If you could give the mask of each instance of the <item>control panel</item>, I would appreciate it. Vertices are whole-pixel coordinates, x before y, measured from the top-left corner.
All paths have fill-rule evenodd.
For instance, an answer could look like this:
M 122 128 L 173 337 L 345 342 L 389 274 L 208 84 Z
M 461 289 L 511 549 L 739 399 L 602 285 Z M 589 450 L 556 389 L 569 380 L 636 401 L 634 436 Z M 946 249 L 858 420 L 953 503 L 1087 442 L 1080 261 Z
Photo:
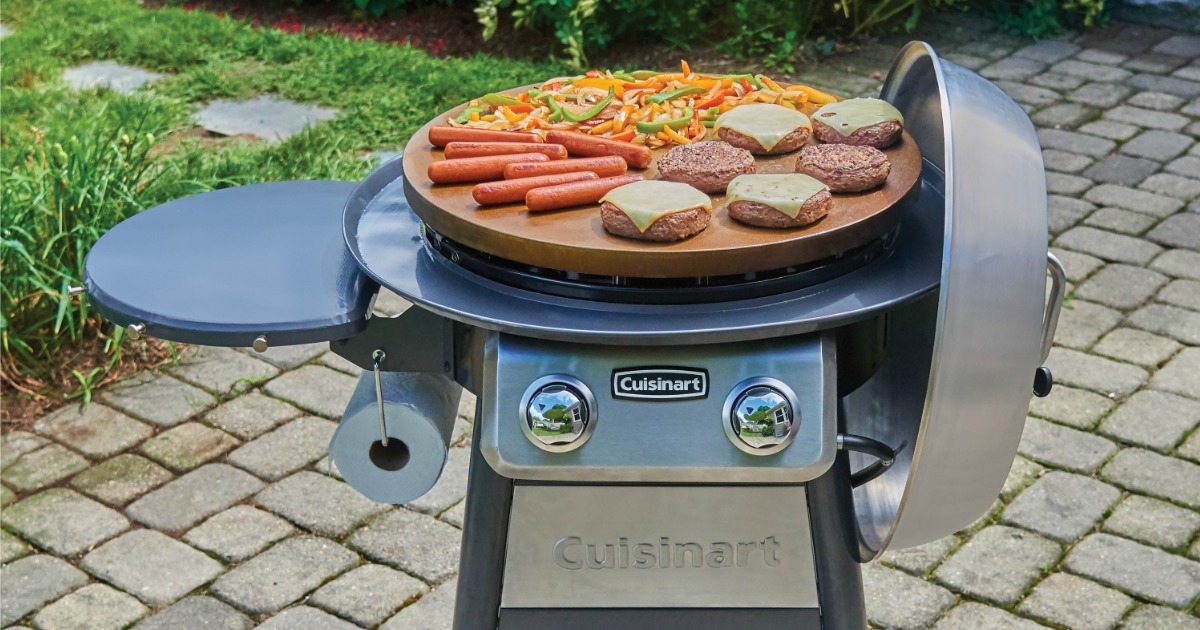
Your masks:
M 836 369 L 833 337 L 817 334 L 746 342 L 693 346 L 636 347 L 574 344 L 492 333 L 485 347 L 485 379 L 480 434 L 482 455 L 499 474 L 516 479 L 561 481 L 739 483 L 755 482 L 800 483 L 817 477 L 832 464 L 836 448 L 835 435 Z

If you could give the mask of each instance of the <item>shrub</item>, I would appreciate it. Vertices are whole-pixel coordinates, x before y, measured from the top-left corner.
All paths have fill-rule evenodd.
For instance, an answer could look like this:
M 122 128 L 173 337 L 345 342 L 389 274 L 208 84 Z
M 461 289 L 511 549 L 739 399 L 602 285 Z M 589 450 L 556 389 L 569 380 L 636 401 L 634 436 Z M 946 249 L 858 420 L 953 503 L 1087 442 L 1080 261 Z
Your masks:
M 1012 34 L 1026 36 L 1038 39 L 1056 34 L 1068 28 L 1086 28 L 1104 24 L 1109 18 L 1109 9 L 1104 0 L 1067 0 L 1060 2 L 1056 0 L 984 0 L 977 5 L 981 10 L 994 16 L 1002 30 Z

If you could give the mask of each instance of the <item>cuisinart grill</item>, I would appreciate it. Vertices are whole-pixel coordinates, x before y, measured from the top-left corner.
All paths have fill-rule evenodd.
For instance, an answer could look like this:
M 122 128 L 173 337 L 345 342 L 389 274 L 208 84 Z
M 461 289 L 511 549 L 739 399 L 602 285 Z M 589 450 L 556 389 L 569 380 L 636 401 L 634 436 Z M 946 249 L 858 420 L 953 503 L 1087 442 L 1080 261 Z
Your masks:
M 384 164 L 360 183 L 292 182 L 247 186 L 184 198 L 137 215 L 111 230 L 93 249 L 86 264 L 86 289 L 97 310 L 132 333 L 206 345 L 266 347 L 323 341 L 365 371 L 330 449 L 348 481 L 372 499 L 399 502 L 426 491 L 440 474 L 459 387 L 478 394 L 455 620 L 455 628 L 865 628 L 860 564 L 890 549 L 924 544 L 966 526 L 987 510 L 1002 485 L 1018 444 L 1031 389 L 1049 391 L 1045 360 L 1062 299 L 1063 273 L 1047 249 L 1045 180 L 1038 140 L 1026 114 L 994 85 L 914 42 L 902 51 L 880 95 L 899 109 L 922 154 L 920 179 L 876 238 L 817 260 L 779 269 L 678 278 L 620 276 L 539 265 L 499 256 L 500 244 L 461 241 L 432 227 L 399 158 Z M 370 306 L 381 284 L 417 306 L 394 318 L 370 317 Z

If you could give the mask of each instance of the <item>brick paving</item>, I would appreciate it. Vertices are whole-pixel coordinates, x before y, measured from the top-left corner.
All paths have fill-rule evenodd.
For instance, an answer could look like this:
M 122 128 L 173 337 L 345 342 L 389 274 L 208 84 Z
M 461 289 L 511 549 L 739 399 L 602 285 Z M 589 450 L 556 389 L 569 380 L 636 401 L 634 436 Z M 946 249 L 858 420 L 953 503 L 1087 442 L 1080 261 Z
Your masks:
M 1033 401 L 1018 457 L 992 511 L 963 532 L 915 549 L 892 551 L 865 569 L 869 618 L 879 628 L 1200 629 L 1200 325 L 1200 37 L 1119 24 L 1084 36 L 1033 44 L 986 31 L 968 19 L 952 17 L 925 26 L 940 53 L 993 79 L 1037 120 L 1048 171 L 1051 245 L 1065 262 L 1072 288 L 1050 362 L 1059 383 L 1052 397 Z M 454 600 L 472 402 L 463 405 L 446 474 L 433 492 L 407 506 L 376 505 L 350 490 L 325 464 L 325 447 L 354 381 L 354 369 L 320 346 L 274 348 L 264 354 L 228 349 L 191 350 L 180 365 L 109 388 L 89 408 L 66 407 L 0 439 L 3 515 L 0 626 L 135 628 L 447 628 Z M 864 94 L 878 86 L 859 75 L 823 83 Z M 385 293 L 376 306 L 392 314 L 406 307 L 403 301 Z

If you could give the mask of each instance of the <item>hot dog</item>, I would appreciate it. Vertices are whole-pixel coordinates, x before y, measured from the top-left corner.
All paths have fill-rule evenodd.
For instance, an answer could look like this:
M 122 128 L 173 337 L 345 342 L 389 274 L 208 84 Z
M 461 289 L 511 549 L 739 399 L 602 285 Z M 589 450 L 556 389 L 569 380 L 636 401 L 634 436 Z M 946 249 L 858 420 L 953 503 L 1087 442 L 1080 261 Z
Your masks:
M 435 183 L 454 183 L 497 180 L 502 178 L 504 166 L 508 164 L 519 162 L 544 162 L 549 159 L 546 155 L 538 153 L 517 154 L 489 156 L 438 161 L 429 165 L 427 172 L 428 178 Z
M 650 164 L 652 157 L 651 149 L 643 145 L 636 145 L 628 142 L 573 132 L 557 130 L 547 131 L 547 142 L 555 143 L 564 145 L 571 154 L 590 157 L 610 155 L 616 155 L 621 157 L 631 166 L 637 168 L 646 168 Z
M 608 177 L 626 174 L 627 165 L 624 159 L 618 156 L 605 156 L 590 158 L 578 158 L 539 163 L 519 163 L 507 165 L 504 171 L 504 179 L 513 179 L 547 175 L 563 173 L 589 171 L 596 173 L 600 177 Z
M 444 149 L 444 158 L 449 159 L 455 159 L 485 156 L 524 153 L 543 153 L 553 160 L 567 159 L 568 153 L 563 145 L 551 144 L 516 142 L 461 142 L 457 141 L 448 143 Z
M 470 142 L 509 142 L 542 143 L 541 137 L 533 133 L 469 128 L 464 127 L 437 126 L 429 129 L 429 142 L 435 146 L 444 147 L 449 143 L 457 141 Z
M 532 189 L 526 194 L 525 201 L 530 211 L 544 211 L 595 203 L 613 188 L 645 179 L 641 174 L 629 174 L 588 181 L 582 181 Z
M 481 183 L 474 187 L 472 194 L 476 202 L 482 205 L 500 204 L 520 201 L 524 200 L 527 192 L 535 188 L 551 186 L 572 182 L 598 179 L 597 174 L 590 172 L 575 172 Z

